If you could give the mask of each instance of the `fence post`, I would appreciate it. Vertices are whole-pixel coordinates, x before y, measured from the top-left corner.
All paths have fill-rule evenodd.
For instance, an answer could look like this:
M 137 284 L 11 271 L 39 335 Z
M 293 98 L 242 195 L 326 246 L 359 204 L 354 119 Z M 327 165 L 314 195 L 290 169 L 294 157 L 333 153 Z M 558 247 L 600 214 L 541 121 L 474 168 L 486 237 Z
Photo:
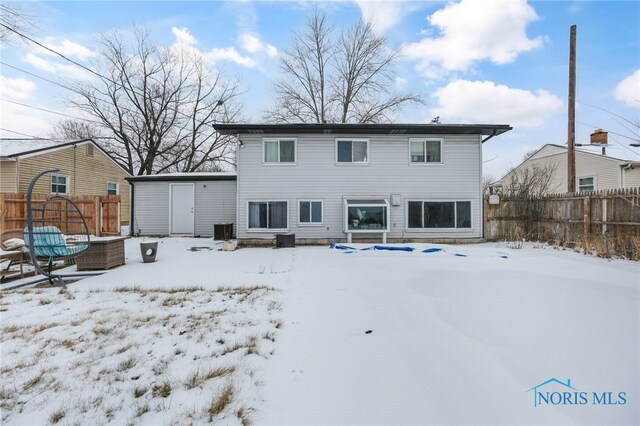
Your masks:
M 8 210 L 6 209 L 5 200 L 5 196 L 4 194 L 0 194 L 0 231 L 4 230 L 5 228 L 5 218 L 8 214 Z
M 98 237 L 102 236 L 101 235 L 101 214 L 100 197 L 96 195 L 96 196 L 93 197 L 94 223 L 95 235 Z
M 603 198 L 602 201 L 602 234 L 606 236 L 607 227 L 607 223 L 606 225 L 607 219 L 607 198 Z
M 584 226 L 584 233 L 586 237 L 590 234 L 591 220 L 591 198 L 590 196 L 586 196 L 583 200 Z

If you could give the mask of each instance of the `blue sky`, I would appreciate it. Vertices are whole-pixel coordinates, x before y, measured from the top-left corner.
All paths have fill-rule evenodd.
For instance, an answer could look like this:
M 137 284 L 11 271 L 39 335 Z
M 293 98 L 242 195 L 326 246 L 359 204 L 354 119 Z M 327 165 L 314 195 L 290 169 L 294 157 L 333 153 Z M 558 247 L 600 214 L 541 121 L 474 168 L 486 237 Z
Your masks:
M 577 24 L 577 143 L 588 143 L 589 134 L 598 126 L 610 132 L 609 156 L 640 160 L 640 148 L 628 147 L 637 130 L 622 120 L 593 106 L 612 112 L 635 122 L 640 122 L 640 2 L 477 0 L 416 2 L 418 1 L 313 1 L 172 2 L 14 2 L 32 16 L 35 26 L 24 29 L 30 36 L 84 64 L 92 66 L 99 34 L 115 29 L 128 29 L 134 24 L 148 28 L 157 42 L 166 46 L 178 42 L 190 44 L 228 76 L 239 79 L 244 91 L 245 117 L 257 123 L 272 100 L 271 81 L 279 76 L 278 53 L 287 48 L 293 31 L 302 29 L 306 18 L 318 4 L 338 31 L 362 18 L 374 23 L 376 31 L 402 50 L 402 58 L 396 66 L 396 87 L 420 91 L 428 104 L 410 107 L 397 117 L 398 122 L 428 122 L 436 115 L 445 123 L 483 122 L 514 125 L 513 131 L 487 142 L 483 149 L 485 173 L 499 178 L 509 166 L 518 164 L 524 153 L 547 143 L 566 143 L 567 91 L 569 26 Z M 45 137 L 59 116 L 8 102 L 12 101 L 78 116 L 65 102 L 70 92 L 2 64 L 0 84 L 0 128 Z M 81 69 L 17 39 L 1 47 L 2 62 L 65 84 L 90 77 Z M 2 137 L 18 137 L 15 133 L 0 131 Z

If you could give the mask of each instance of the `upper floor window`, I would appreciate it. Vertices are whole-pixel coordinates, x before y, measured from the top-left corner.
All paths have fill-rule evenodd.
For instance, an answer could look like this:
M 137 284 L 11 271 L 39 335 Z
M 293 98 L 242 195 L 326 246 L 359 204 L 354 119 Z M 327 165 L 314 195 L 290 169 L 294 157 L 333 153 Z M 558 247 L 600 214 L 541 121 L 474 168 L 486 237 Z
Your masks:
M 94 155 L 94 148 L 93 144 L 89 143 L 86 146 L 86 155 L 89 157 L 93 157 Z
M 114 182 L 111 181 L 107 182 L 107 195 L 117 195 L 119 192 L 119 186 L 118 182 Z
M 410 163 L 442 163 L 442 139 L 410 139 Z
M 65 194 L 69 192 L 69 176 L 62 175 L 56 174 L 51 174 L 51 192 L 54 193 L 65 193 Z
M 365 139 L 353 139 L 349 140 L 345 139 L 336 140 L 336 153 L 337 163 L 369 163 L 369 140 Z
M 589 177 L 584 177 L 578 178 L 578 190 L 579 192 L 586 191 L 594 191 L 595 189 L 595 180 L 593 176 Z
M 265 164 L 295 164 L 296 160 L 296 139 L 265 139 L 263 142 L 263 159 Z

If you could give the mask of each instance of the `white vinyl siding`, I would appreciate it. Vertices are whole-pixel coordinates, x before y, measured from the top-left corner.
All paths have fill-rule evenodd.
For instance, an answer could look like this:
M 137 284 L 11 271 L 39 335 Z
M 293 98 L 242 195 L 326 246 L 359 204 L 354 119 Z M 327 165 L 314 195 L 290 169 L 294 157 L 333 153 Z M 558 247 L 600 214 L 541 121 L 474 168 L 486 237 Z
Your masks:
M 346 239 L 344 199 L 353 196 L 382 196 L 388 200 L 397 193 L 401 205 L 390 205 L 388 213 L 388 239 L 412 238 L 478 238 L 482 236 L 480 191 L 481 161 L 481 138 L 477 135 L 432 135 L 429 139 L 442 139 L 442 155 L 446 162 L 442 167 L 416 167 L 409 164 L 409 138 L 424 139 L 417 135 L 368 135 L 369 154 L 367 167 L 336 166 L 336 140 L 354 140 L 353 135 L 315 134 L 282 134 L 274 138 L 297 137 L 297 167 L 262 167 L 263 135 L 241 134 L 243 146 L 238 149 L 238 239 L 273 239 L 275 231 L 267 230 L 247 230 L 247 202 L 257 200 L 289 200 L 289 225 L 288 232 L 295 233 L 297 239 Z M 406 230 L 406 201 L 413 200 L 471 200 L 471 228 L 460 229 Z M 305 226 L 298 222 L 298 200 L 323 200 L 323 226 Z M 371 238 L 380 238 L 379 234 L 371 234 Z
M 236 216 L 236 181 L 216 180 L 218 181 L 197 181 L 193 182 L 195 186 L 195 229 L 193 233 L 197 236 L 208 237 L 213 236 L 215 224 L 234 223 L 234 233 L 236 228 L 235 220 Z M 134 222 L 131 226 L 133 233 L 143 235 L 169 235 L 170 182 L 134 182 Z

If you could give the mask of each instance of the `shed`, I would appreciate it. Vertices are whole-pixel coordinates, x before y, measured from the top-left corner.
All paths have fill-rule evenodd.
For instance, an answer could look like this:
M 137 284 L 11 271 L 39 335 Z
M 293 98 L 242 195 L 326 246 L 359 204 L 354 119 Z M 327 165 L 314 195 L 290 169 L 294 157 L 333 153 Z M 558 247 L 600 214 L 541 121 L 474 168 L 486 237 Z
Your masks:
M 237 195 L 237 177 L 235 172 L 198 173 L 192 172 L 138 176 L 127 178 L 131 186 L 131 227 L 130 231 L 132 235 L 153 235 L 157 236 L 176 235 L 210 237 L 214 235 L 214 225 L 233 223 L 235 231 Z

